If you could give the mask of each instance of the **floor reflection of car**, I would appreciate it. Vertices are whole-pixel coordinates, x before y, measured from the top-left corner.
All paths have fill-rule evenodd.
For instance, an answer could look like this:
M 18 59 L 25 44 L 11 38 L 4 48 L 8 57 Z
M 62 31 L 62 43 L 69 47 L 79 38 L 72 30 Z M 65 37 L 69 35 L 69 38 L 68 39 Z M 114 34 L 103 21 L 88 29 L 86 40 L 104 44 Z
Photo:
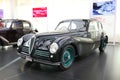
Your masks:
M 1 20 L 0 23 L 0 46 L 11 45 L 16 45 L 18 39 L 25 34 L 27 34 L 32 32 L 33 34 L 34 31 L 30 22 L 26 20 L 14 19 L 3 19 L 5 20 Z
M 19 56 L 31 62 L 37 62 L 50 65 L 56 65 L 60 67 L 60 69 L 65 70 L 69 68 L 72 64 L 74 60 L 75 56 L 82 56 L 90 53 L 96 49 L 99 48 L 100 52 L 103 52 L 105 48 L 108 41 L 108 36 L 104 33 L 102 24 L 98 21 L 94 19 L 74 19 L 70 20 L 65 20 L 60 22 L 56 28 L 55 31 L 46 33 L 33 34 L 29 34 L 25 35 L 19 39 L 17 45 L 18 43 L 18 52 Z

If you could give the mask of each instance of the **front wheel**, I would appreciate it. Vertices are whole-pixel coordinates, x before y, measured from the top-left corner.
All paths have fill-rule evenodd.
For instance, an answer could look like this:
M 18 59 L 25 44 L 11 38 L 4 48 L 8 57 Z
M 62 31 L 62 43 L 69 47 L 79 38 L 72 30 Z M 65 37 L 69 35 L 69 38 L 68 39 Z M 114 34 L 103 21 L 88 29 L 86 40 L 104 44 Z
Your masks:
M 71 67 L 72 63 L 73 63 L 75 54 L 75 50 L 73 46 L 69 45 L 67 45 L 67 47 L 66 45 L 62 51 L 61 61 L 60 68 L 61 70 L 65 70 Z

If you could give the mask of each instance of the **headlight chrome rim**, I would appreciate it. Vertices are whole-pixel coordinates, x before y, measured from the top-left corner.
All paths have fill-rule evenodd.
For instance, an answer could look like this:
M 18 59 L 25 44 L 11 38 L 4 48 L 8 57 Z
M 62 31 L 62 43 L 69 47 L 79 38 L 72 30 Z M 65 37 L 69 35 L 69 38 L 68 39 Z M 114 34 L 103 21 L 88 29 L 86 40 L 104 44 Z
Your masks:
M 20 46 L 23 42 L 23 38 L 19 38 L 21 39 L 18 39 L 17 44 L 17 46 Z
M 57 51 L 59 47 L 57 43 L 53 42 L 50 46 L 50 49 L 49 50 L 51 54 L 55 54 Z

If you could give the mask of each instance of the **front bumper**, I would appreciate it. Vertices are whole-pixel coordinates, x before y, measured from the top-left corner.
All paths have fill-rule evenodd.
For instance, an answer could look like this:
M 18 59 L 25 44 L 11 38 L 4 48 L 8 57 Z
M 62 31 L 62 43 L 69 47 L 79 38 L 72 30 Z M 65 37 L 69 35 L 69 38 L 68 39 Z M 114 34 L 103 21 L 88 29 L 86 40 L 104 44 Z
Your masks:
M 44 64 L 50 65 L 59 66 L 60 64 L 60 62 L 54 62 L 46 60 L 35 58 L 30 57 L 30 55 L 28 55 L 23 52 L 22 53 L 18 53 L 19 56 L 24 59 L 28 61 L 34 62 L 38 62 Z

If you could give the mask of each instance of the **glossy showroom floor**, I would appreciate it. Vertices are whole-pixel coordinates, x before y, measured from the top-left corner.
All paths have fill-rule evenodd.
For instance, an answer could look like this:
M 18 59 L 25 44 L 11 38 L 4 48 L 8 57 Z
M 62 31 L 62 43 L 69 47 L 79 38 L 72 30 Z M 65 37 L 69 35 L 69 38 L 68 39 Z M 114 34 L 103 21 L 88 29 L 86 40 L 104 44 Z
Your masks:
M 32 64 L 32 65 L 28 67 L 28 63 L 26 62 L 17 55 L 16 48 L 8 47 L 3 48 L 3 50 L 0 46 L 0 80 L 120 80 L 120 45 L 114 45 L 116 46 L 110 45 L 108 45 L 105 51 L 106 52 L 101 55 L 100 55 L 98 50 L 97 50 L 90 55 L 86 57 L 80 57 L 80 59 L 76 59 L 72 67 L 66 71 L 61 71 L 56 67 L 44 65 Z

